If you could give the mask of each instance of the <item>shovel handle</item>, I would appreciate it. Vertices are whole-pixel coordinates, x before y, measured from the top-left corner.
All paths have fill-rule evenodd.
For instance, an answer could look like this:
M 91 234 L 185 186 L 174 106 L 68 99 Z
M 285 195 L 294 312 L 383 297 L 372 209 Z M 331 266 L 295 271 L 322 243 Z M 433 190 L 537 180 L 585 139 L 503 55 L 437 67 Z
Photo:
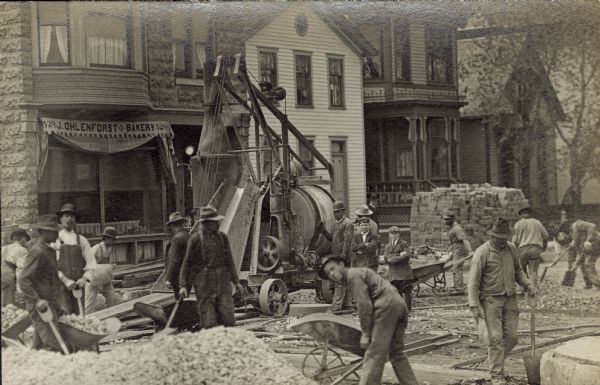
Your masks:
M 175 304 L 175 305 L 170 315 L 166 325 L 165 328 L 166 329 L 170 328 L 172 322 L 180 304 L 183 299 L 183 298 L 180 297 Z
M 54 316 L 52 312 L 48 306 L 44 305 L 42 306 L 37 306 L 36 309 L 41 318 L 44 322 L 48 323 L 54 336 L 58 342 L 61 349 L 65 355 L 69 355 L 69 350 L 68 350 L 64 341 L 58 330 L 54 321 Z
M 531 329 L 530 334 L 531 332 L 531 356 L 534 357 L 536 348 L 535 347 L 535 318 L 536 298 L 534 297 L 530 299 L 531 317 L 530 323 Z

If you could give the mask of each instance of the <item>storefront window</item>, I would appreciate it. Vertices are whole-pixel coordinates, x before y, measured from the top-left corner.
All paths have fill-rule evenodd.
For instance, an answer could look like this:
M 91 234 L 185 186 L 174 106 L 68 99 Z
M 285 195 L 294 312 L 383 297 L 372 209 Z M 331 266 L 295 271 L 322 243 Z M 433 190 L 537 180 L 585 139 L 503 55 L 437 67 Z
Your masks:
M 91 66 L 106 66 L 129 67 L 130 65 L 128 17 L 99 14 L 89 14 L 86 19 L 87 46 L 88 48 L 88 61 Z
M 116 227 L 121 234 L 130 234 L 154 232 L 162 232 L 163 226 L 162 178 L 160 161 L 157 148 L 148 144 L 134 150 L 110 154 L 94 154 L 76 150 L 62 144 L 54 138 L 50 138 L 48 157 L 42 178 L 38 184 L 39 195 L 38 200 L 40 213 L 57 212 L 65 202 L 73 202 L 81 214 L 79 230 L 86 235 L 100 235 L 103 224 Z
M 45 65 L 57 65 L 69 63 L 69 39 L 68 16 L 68 3 L 64 2 L 38 2 L 39 50 L 40 48 L 40 64 Z

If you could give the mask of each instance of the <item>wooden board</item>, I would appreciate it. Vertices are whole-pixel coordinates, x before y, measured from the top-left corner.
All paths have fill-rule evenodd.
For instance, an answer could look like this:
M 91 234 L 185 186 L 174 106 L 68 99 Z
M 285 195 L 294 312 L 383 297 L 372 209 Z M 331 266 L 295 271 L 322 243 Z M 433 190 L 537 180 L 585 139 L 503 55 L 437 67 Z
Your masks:
M 167 304 L 170 302 L 175 302 L 175 300 L 172 293 L 153 293 L 148 295 L 125 302 L 119 304 L 115 306 L 104 309 L 94 313 L 93 316 L 101 320 L 112 317 L 116 317 L 118 318 L 129 313 L 134 313 L 133 306 L 135 303 L 140 302 L 159 305 L 160 304 Z

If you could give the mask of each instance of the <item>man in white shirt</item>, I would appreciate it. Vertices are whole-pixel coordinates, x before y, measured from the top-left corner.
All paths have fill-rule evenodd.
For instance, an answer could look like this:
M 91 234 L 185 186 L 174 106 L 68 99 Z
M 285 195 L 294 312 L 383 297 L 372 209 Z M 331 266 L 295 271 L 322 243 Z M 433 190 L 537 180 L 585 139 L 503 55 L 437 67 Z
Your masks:
M 80 314 L 77 300 L 73 295 L 72 290 L 77 286 L 81 287 L 85 292 L 85 283 L 91 280 L 91 270 L 96 267 L 96 262 L 91 250 L 89 242 L 85 237 L 77 233 L 75 229 L 76 222 L 79 216 L 73 204 L 67 202 L 57 214 L 62 228 L 59 232 L 56 247 L 58 251 L 58 269 L 59 277 L 64 285 L 61 289 L 60 304 L 66 314 Z
M 96 299 L 98 294 L 102 294 L 105 298 L 107 307 L 112 307 L 120 302 L 120 296 L 116 294 L 112 284 L 113 274 L 113 267 L 111 259 L 111 249 L 117 237 L 117 230 L 113 227 L 108 226 L 104 230 L 102 237 L 103 241 L 91 247 L 91 252 L 96 263 L 99 262 L 102 264 L 96 264 L 96 267 L 87 271 L 84 275 L 89 277 L 89 281 L 85 284 L 85 315 L 90 314 L 96 311 Z
M 10 238 L 13 243 L 2 248 L 2 257 L 8 268 L 13 269 L 15 276 L 14 285 L 16 292 L 20 293 L 20 289 L 17 283 L 20 277 L 24 267 L 28 252 L 26 245 L 30 238 L 26 230 L 22 229 L 16 229 L 11 234 Z M 17 296 L 14 301 L 21 302 Z

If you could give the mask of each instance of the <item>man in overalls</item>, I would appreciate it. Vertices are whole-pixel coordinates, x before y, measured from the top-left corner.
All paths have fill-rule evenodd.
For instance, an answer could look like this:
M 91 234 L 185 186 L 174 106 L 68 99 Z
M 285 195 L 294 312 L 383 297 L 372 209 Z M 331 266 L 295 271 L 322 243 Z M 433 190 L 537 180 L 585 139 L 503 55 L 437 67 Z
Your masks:
M 61 288 L 60 301 L 60 305 L 66 314 L 80 314 L 77 300 L 73 295 L 72 291 L 77 285 L 84 290 L 86 282 L 91 282 L 91 272 L 86 275 L 85 272 L 96 267 L 96 262 L 87 239 L 76 232 L 75 226 L 78 215 L 73 204 L 67 202 L 57 214 L 62 228 L 59 232 L 56 246 L 58 250 L 58 265 L 59 279 L 65 284 Z
M 205 329 L 220 325 L 227 326 L 234 326 L 235 320 L 233 296 L 231 283 L 234 283 L 239 292 L 243 290 L 238 278 L 237 271 L 232 255 L 227 235 L 219 230 L 219 223 L 223 218 L 213 206 L 201 207 L 200 214 L 201 229 L 190 236 L 186 253 L 181 267 L 179 281 L 181 288 L 179 294 L 180 298 L 187 298 L 193 284 L 195 290 L 200 321 L 200 328 Z

